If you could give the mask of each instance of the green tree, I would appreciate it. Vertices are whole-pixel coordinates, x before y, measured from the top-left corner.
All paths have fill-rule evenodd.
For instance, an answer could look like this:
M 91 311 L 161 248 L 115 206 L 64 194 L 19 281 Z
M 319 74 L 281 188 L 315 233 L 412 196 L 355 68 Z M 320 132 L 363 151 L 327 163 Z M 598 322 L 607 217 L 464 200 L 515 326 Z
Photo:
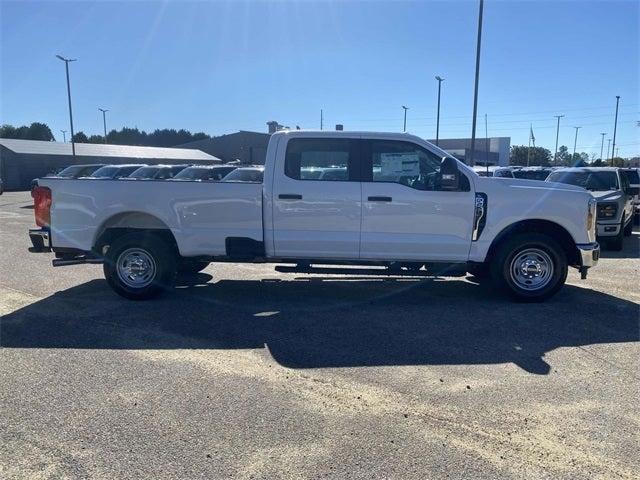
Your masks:
M 554 160 L 554 165 L 565 166 L 572 166 L 572 157 L 568 151 L 568 147 L 564 145 L 559 147 L 556 158 Z
M 88 143 L 88 138 L 84 132 L 80 131 L 73 135 L 73 142 L 78 143 Z
M 0 126 L 0 138 L 9 138 L 31 140 L 54 141 L 55 139 L 50 129 L 45 123 L 35 122 L 28 126 L 22 125 L 24 126 L 17 127 L 7 124 Z
M 527 159 L 529 156 L 529 166 L 546 166 L 550 165 L 551 153 L 548 149 L 541 147 L 529 147 L 525 145 L 512 145 L 510 152 L 510 164 L 518 166 L 527 166 Z

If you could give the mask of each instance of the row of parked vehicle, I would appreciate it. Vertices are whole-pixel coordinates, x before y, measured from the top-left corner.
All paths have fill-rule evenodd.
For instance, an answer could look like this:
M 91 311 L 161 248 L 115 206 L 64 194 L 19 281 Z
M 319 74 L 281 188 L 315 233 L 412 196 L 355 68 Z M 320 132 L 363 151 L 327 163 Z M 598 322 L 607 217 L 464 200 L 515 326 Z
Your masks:
M 262 182 L 264 166 L 248 166 L 242 167 L 235 165 L 165 165 L 123 164 L 114 165 L 104 164 L 89 164 L 87 165 L 74 165 L 67 167 L 55 174 L 46 175 L 50 178 L 109 180 L 121 179 L 126 180 L 158 180 L 207 182 L 214 181 L 237 182 Z M 38 185 L 38 179 L 33 179 L 32 184 L 32 189 Z

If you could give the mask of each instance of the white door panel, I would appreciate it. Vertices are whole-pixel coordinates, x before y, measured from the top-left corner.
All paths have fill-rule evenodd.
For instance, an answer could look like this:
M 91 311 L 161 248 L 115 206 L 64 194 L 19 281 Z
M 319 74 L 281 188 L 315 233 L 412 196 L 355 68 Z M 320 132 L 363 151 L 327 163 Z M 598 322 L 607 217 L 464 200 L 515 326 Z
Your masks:
M 474 194 L 470 192 L 421 191 L 400 184 L 367 182 L 362 184 L 363 214 L 361 244 L 361 259 L 424 260 L 445 260 L 466 261 L 468 257 L 473 216 Z M 390 197 L 392 201 L 369 201 L 369 197 L 386 197 Z

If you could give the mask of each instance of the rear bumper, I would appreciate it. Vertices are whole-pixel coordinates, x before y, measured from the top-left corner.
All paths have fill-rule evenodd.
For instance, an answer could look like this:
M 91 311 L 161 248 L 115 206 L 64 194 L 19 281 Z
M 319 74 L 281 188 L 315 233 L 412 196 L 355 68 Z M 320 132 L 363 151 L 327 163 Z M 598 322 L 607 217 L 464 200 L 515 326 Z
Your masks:
M 36 253 L 51 252 L 51 243 L 50 234 L 49 230 L 45 228 L 39 229 L 29 229 L 29 235 L 32 245 L 29 249 L 30 252 Z
M 586 244 L 580 244 L 576 245 L 577 248 L 580 254 L 581 266 L 583 268 L 587 268 L 594 267 L 598 263 L 600 256 L 600 245 L 596 242 Z

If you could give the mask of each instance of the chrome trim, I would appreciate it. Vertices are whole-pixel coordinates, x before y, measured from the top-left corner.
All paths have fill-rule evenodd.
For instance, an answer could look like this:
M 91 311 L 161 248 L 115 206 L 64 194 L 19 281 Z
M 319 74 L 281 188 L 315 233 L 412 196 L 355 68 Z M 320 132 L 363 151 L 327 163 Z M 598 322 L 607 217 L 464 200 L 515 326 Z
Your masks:
M 475 196 L 474 217 L 474 221 L 472 235 L 472 241 L 477 241 L 484 228 L 484 224 L 486 223 L 487 199 L 488 201 L 486 194 L 479 192 L 477 192 Z
M 588 244 L 577 244 L 576 247 L 580 253 L 581 265 L 583 267 L 592 267 L 596 266 L 600 257 L 600 245 L 596 242 Z

